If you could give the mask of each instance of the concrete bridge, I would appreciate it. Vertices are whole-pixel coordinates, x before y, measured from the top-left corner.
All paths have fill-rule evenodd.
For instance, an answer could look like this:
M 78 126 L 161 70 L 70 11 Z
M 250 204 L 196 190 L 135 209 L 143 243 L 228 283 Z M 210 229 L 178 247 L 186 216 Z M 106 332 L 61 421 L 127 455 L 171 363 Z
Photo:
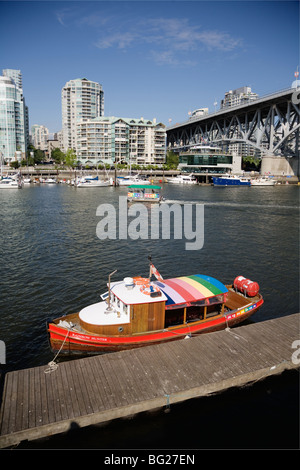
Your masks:
M 200 144 L 204 141 L 206 142 L 226 145 L 232 143 L 242 142 L 250 145 L 260 151 L 262 159 L 270 160 L 288 160 L 288 166 L 292 168 L 293 173 L 299 175 L 300 131 L 300 89 L 290 88 L 260 98 L 246 105 L 224 108 L 216 112 L 193 118 L 167 128 L 167 146 L 169 150 L 180 151 Z

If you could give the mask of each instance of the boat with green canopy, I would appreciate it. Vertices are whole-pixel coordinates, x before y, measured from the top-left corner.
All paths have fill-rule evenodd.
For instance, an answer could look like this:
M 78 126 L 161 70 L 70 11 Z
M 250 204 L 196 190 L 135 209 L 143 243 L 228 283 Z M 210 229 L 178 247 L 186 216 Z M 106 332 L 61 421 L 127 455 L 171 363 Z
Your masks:
M 128 187 L 127 201 L 132 202 L 149 202 L 153 203 L 154 202 L 159 203 L 162 199 L 161 192 L 161 186 L 155 185 L 144 185 L 139 184 L 135 185 L 132 185 Z

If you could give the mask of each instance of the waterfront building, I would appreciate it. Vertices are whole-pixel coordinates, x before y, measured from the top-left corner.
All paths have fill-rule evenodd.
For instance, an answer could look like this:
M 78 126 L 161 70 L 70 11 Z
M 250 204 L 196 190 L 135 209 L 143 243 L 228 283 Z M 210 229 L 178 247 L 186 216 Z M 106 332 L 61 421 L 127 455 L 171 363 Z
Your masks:
M 157 123 L 156 119 L 151 120 L 128 118 L 112 117 L 99 117 L 86 121 L 82 121 L 77 124 L 77 158 L 83 164 L 96 165 L 102 163 L 111 165 L 115 163 L 128 163 L 141 165 L 154 164 L 160 165 L 165 162 L 166 146 L 166 127 L 161 123 Z
M 2 161 L 9 163 L 17 159 L 25 159 L 29 140 L 29 126 L 28 109 L 25 103 L 25 99 L 23 95 L 22 80 L 22 75 L 20 70 L 9 69 L 5 69 L 0 77 L 0 154 Z
M 179 166 L 178 168 L 181 172 L 197 174 L 202 173 L 210 174 L 223 173 L 241 173 L 241 157 L 233 153 L 225 152 L 222 148 L 211 145 L 204 145 L 193 146 L 189 150 L 179 153 Z
M 68 81 L 62 89 L 62 122 L 63 146 L 64 152 L 71 148 L 77 151 L 77 123 L 105 115 L 104 114 L 104 93 L 101 84 L 82 78 L 84 79 L 76 79 Z
M 31 127 L 31 139 L 32 145 L 36 148 L 44 151 L 47 150 L 47 141 L 49 138 L 49 131 L 45 126 L 36 124 Z

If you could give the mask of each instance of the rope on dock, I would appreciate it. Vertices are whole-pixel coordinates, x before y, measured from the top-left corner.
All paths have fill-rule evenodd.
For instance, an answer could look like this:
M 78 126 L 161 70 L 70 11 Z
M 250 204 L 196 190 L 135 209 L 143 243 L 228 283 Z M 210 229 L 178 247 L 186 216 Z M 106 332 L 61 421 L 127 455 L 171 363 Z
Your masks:
M 48 368 L 44 370 L 44 373 L 50 373 L 58 369 L 58 365 L 55 361 L 57 357 L 62 349 L 65 342 L 69 334 L 70 330 L 69 328 L 65 337 L 59 350 L 55 356 L 53 360 L 48 363 Z

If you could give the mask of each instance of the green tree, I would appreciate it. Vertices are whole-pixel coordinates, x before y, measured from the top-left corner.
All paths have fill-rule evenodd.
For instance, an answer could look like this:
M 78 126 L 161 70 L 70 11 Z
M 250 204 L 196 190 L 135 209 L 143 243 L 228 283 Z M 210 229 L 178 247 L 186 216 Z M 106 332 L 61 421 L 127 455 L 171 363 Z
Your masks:
M 77 157 L 75 151 L 72 149 L 68 149 L 66 153 L 65 161 L 66 165 L 72 168 L 74 168 L 76 165 L 77 161 Z
M 249 170 L 247 171 L 254 170 L 259 171 L 260 169 L 261 163 L 261 159 L 257 157 L 253 156 L 245 156 L 243 157 L 242 158 L 242 166 L 244 170 Z
M 179 155 L 174 153 L 173 151 L 168 150 L 167 152 L 166 159 L 166 163 L 168 167 L 172 169 L 176 169 L 178 167 L 179 161 Z
M 51 158 L 56 162 L 54 163 L 61 164 L 63 162 L 64 162 L 66 156 L 59 148 L 55 148 L 51 153 Z
M 35 149 L 34 152 L 34 162 L 37 164 L 41 163 L 44 160 L 45 156 L 43 151 L 39 149 Z

